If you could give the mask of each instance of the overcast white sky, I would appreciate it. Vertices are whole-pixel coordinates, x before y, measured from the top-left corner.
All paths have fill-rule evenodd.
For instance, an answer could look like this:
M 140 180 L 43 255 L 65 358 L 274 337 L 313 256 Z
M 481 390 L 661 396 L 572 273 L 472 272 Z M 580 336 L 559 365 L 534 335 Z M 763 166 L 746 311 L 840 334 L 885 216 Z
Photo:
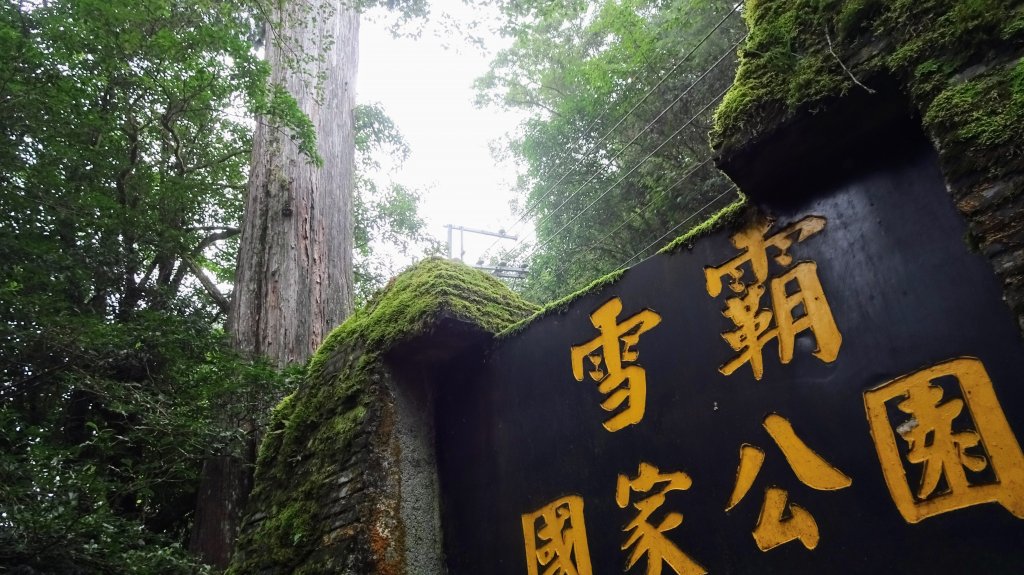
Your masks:
M 489 144 L 515 128 L 520 117 L 490 109 L 482 110 L 474 107 L 472 81 L 486 72 L 490 56 L 453 38 L 442 40 L 428 31 L 417 39 L 392 37 L 386 23 L 370 14 L 362 20 L 360 36 L 360 56 L 357 98 L 360 103 L 380 102 L 406 138 L 411 148 L 411 156 L 395 179 L 409 186 L 423 191 L 420 214 L 427 221 L 429 233 L 444 242 L 447 234 L 446 223 L 496 231 L 515 222 L 509 206 L 515 174 L 514 166 L 501 166 L 491 157 Z M 467 233 L 465 262 L 473 265 L 482 251 L 492 244 L 494 238 Z M 487 41 L 489 51 L 499 48 L 500 38 Z M 454 252 L 458 256 L 458 236 Z M 502 241 L 510 248 L 514 242 Z M 455 44 L 446 49 L 444 43 Z

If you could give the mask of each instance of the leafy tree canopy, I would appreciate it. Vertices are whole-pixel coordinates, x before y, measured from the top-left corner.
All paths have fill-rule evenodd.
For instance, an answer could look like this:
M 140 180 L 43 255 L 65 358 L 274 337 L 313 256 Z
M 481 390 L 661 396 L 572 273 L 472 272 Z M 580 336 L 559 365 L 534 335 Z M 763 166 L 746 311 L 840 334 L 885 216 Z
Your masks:
M 437 255 L 442 250 L 438 242 L 425 233 L 425 222 L 418 215 L 420 192 L 390 178 L 391 170 L 384 167 L 386 162 L 394 169 L 408 158 L 410 149 L 401 132 L 379 104 L 363 104 L 355 109 L 356 153 L 356 181 L 354 198 L 355 240 L 355 282 L 357 307 L 365 302 L 395 274 L 394 263 L 398 257 Z M 388 158 L 387 162 L 380 161 L 382 156 Z
M 311 161 L 317 161 L 312 125 L 285 90 L 268 84 L 269 72 L 257 49 L 267 8 L 256 0 L 10 0 L 0 10 L 0 154 L 0 438 L 0 564 L 32 573 L 185 573 L 203 570 L 181 550 L 191 519 L 199 470 L 203 458 L 244 448 L 242 427 L 261 420 L 288 384 L 288 375 L 231 354 L 224 335 L 225 287 L 232 281 L 254 121 L 266 122 L 297 140 Z M 363 254 L 372 238 L 389 239 L 418 228 L 412 191 L 365 193 Z M 363 154 L 375 153 L 398 132 L 380 112 L 361 134 Z M 390 227 L 380 208 L 389 208 L 401 223 Z
M 528 2 L 510 0 L 499 3 L 505 17 L 504 34 L 512 39 L 511 46 L 497 54 L 488 73 L 477 81 L 479 105 L 525 110 L 532 114 L 519 135 L 508 140 L 506 150 L 527 166 L 518 183 L 522 192 L 521 219 L 535 225 L 536 241 L 493 259 L 528 264 L 529 276 L 522 288 L 529 298 L 543 302 L 564 295 L 617 268 L 635 263 L 700 220 L 736 197 L 725 179 L 711 166 L 707 135 L 714 106 L 732 79 L 735 69 L 735 46 L 746 31 L 734 1 L 699 2 L 692 0 L 631 0 Z

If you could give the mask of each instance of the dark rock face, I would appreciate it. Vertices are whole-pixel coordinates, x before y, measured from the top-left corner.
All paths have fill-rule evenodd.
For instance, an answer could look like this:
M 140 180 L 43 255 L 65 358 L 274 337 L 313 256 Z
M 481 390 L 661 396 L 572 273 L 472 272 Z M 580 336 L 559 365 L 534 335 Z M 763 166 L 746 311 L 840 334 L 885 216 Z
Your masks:
M 783 205 L 808 187 L 856 171 L 865 145 L 880 157 L 920 143 L 923 134 L 938 151 L 944 182 L 968 229 L 963 240 L 988 260 L 1002 284 L 1004 299 L 1024 332 L 1024 164 L 1020 127 L 1024 122 L 1024 11 L 1020 4 L 995 1 L 921 0 L 759 0 L 744 9 L 751 31 L 735 85 L 718 112 L 714 137 L 719 165 L 755 204 Z M 434 437 L 437 413 L 435 402 L 450 365 L 471 356 L 479 362 L 492 338 L 536 311 L 493 279 L 450 262 L 431 259 L 396 279 L 389 289 L 335 331 L 312 360 L 302 387 L 277 408 L 259 457 L 255 486 L 230 572 L 238 574 L 331 573 L 427 574 L 444 572 Z

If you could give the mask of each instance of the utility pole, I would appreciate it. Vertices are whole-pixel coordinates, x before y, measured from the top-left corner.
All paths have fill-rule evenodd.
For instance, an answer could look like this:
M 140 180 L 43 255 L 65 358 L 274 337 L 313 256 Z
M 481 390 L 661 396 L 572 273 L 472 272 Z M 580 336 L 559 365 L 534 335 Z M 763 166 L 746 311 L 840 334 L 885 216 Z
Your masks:
M 445 226 L 448 230 L 447 241 L 448 255 L 449 259 L 456 259 L 453 252 L 453 230 L 458 230 L 460 233 L 460 255 L 458 259 L 462 260 L 465 254 L 464 245 L 464 235 L 466 232 L 495 237 L 502 239 L 518 240 L 518 236 L 508 235 L 503 229 L 496 232 L 487 230 L 477 229 L 449 224 Z
M 456 259 L 462 261 L 465 255 L 464 244 L 464 233 L 471 233 L 494 237 L 501 239 L 519 240 L 517 236 L 507 234 L 504 230 L 492 231 L 447 224 L 447 246 L 449 259 Z M 489 272 L 497 277 L 519 279 L 526 278 L 527 268 L 510 267 L 500 264 L 494 267 L 482 265 L 482 260 L 474 268 Z M 460 254 L 458 258 L 454 256 L 453 233 L 457 229 L 459 233 Z

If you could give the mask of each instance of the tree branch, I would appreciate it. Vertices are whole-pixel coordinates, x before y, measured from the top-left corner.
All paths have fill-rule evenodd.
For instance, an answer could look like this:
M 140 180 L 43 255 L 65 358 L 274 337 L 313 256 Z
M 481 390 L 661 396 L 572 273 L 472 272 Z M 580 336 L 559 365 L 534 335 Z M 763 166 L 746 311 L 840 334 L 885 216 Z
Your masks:
M 192 227 L 185 228 L 189 231 L 222 231 L 233 230 L 237 233 L 239 229 L 231 226 L 192 226 Z
M 855 84 L 865 90 L 870 94 L 875 94 L 877 91 L 865 85 L 858 80 L 834 51 L 832 41 L 829 34 L 828 28 L 826 25 L 825 30 L 826 40 L 827 38 L 828 46 L 830 52 L 842 68 Z
M 222 231 L 210 235 L 199 242 L 189 255 L 182 257 L 183 261 L 201 255 L 202 251 L 217 241 L 231 237 L 241 233 L 239 228 L 219 226 L 204 226 L 202 227 L 190 228 L 197 230 L 218 229 Z M 170 283 L 171 287 L 176 292 L 183 278 L 188 265 L 186 264 L 179 266 Z
M 193 256 L 200 254 L 203 250 L 218 241 L 226 239 L 240 234 L 241 230 L 240 228 L 230 227 L 217 228 L 223 230 L 212 234 L 211 234 L 200 241 L 192 252 Z
M 230 308 L 230 303 L 226 296 L 221 293 L 213 282 L 206 275 L 190 257 L 184 257 L 183 261 L 192 273 L 200 282 L 212 298 L 223 313 L 228 313 Z
M 63 363 L 49 368 L 20 380 L 5 384 L 3 388 L 0 388 L 0 398 L 7 399 L 19 395 L 28 391 L 33 387 L 45 381 L 45 378 L 66 368 L 71 364 L 70 360 Z
M 219 157 L 204 163 L 186 168 L 184 172 L 186 174 L 195 172 L 209 168 L 243 154 L 251 154 L 251 148 L 240 148 L 224 154 Z

